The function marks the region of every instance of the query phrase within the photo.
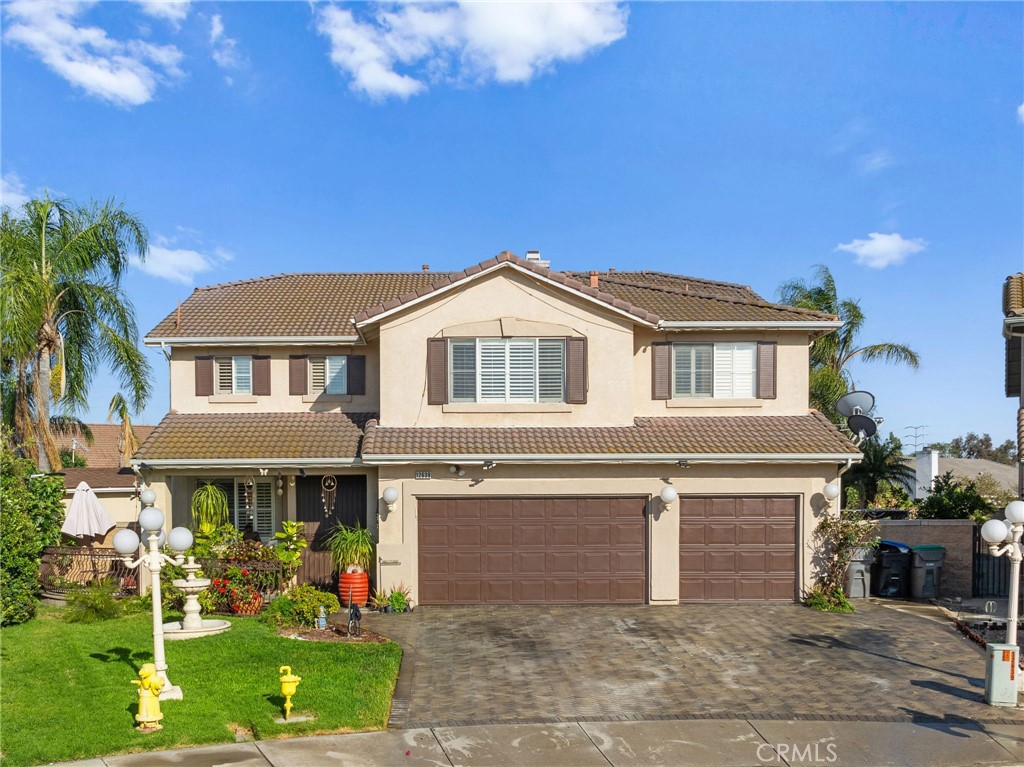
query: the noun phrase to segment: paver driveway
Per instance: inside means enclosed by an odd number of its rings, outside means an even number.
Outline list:
[[[1024,722],[1024,712],[989,707],[983,703],[984,658],[979,649],[949,626],[863,602],[854,615],[826,615],[798,605],[686,605],[678,607],[421,607],[411,614],[391,616],[369,615],[363,625],[399,641],[406,647],[390,727],[510,721],[603,720],[621,718],[784,718],[936,721],[946,719]]]

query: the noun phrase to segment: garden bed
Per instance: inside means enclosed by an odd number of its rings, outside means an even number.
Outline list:
[[[231,618],[232,630],[216,636],[167,644],[168,677],[183,689],[183,701],[162,701],[164,730],[146,736],[135,731],[136,689],[132,684],[142,663],[152,661],[151,615],[141,614],[93,624],[66,624],[59,609],[43,607],[36,620],[2,629],[3,683],[0,693],[0,717],[4,723],[2,749],[5,766],[18,767],[122,753],[169,749],[234,741],[239,730],[259,739],[385,728],[401,655],[400,647],[388,641],[292,641],[253,618]],[[315,715],[314,721],[278,724],[282,702],[278,668],[288,664],[303,680],[294,699],[293,715]]]

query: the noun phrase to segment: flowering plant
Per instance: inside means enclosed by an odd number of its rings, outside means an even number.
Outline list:
[[[212,580],[212,588],[214,596],[220,604],[230,606],[234,612],[238,612],[240,605],[249,604],[257,598],[262,599],[255,574],[249,570],[238,566],[230,566],[224,576]]]

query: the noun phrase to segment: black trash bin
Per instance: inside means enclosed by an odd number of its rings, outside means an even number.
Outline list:
[[[946,553],[945,547],[938,545],[920,545],[913,547],[913,561],[911,573],[911,597],[915,599],[933,599],[938,598],[942,569]]]
[[[900,542],[883,540],[879,544],[877,557],[872,568],[872,594],[880,597],[899,598],[907,598],[909,591],[911,556],[911,546]]]

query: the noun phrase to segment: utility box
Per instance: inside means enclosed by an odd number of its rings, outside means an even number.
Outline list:
[[[942,546],[936,545],[920,545],[913,547],[912,552],[913,556],[911,570],[911,597],[915,599],[938,599],[941,574],[947,550]]]
[[[1019,648],[1014,645],[989,643],[986,648],[985,702],[993,706],[1016,707],[1018,698],[1017,690],[1018,660]]]

